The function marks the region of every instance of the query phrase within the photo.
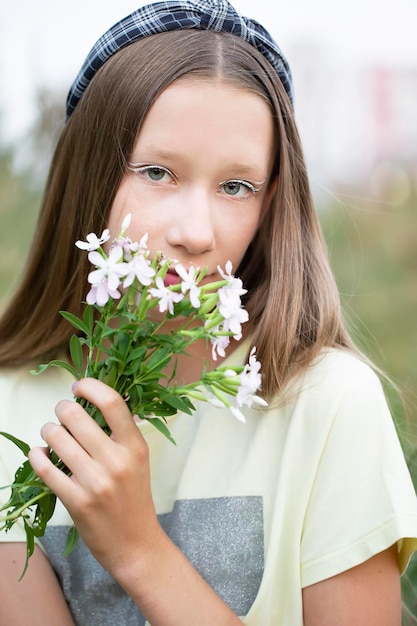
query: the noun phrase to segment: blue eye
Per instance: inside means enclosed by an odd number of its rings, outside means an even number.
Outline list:
[[[256,193],[261,190],[256,188],[252,184],[247,181],[239,180],[229,180],[220,184],[220,189],[222,189],[226,195],[239,198],[243,198]]]
[[[234,181],[231,181],[224,183],[223,188],[226,194],[231,195],[238,195],[241,190],[242,184],[238,182]]]
[[[162,180],[167,173],[167,171],[162,168],[158,167],[151,167],[146,170],[147,174],[151,180],[158,181]]]
[[[174,177],[172,173],[167,169],[163,167],[156,165],[140,165],[130,164],[128,167],[129,170],[138,175],[142,175],[146,179],[153,182],[170,182]]]

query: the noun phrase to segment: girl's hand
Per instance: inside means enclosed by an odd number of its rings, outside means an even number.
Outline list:
[[[120,584],[153,626],[193,626],[197,623],[203,626],[239,626],[242,622],[204,580],[159,526],[151,494],[148,447],[122,397],[114,390],[98,380],[89,378],[77,383],[76,394],[88,400],[100,409],[112,432],[112,436],[107,436],[79,404],[71,401],[61,401],[56,408],[56,414],[61,424],[46,423],[42,429],[42,437],[73,473],[69,478],[50,462],[47,448],[33,448],[29,454],[32,467],[60,499],[69,511],[82,538],[96,558]]]
[[[35,471],[60,499],[68,510],[82,538],[96,558],[109,572],[114,573],[133,564],[147,548],[154,547],[163,531],[158,523],[151,494],[148,447],[122,397],[114,390],[98,380],[88,378],[77,382],[75,394],[88,400],[100,409],[112,432],[111,436],[106,435],[82,407],[77,402],[63,401],[56,406],[56,414],[61,424],[46,423],[40,432],[48,446],[53,449],[73,474],[69,478],[49,461],[47,448],[33,448],[29,454],[30,463]]]

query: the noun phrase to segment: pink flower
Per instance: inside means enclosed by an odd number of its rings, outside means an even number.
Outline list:
[[[88,281],[92,286],[87,296],[87,300],[88,304],[97,304],[102,307],[108,302],[109,296],[118,299],[121,295],[118,289],[121,282],[121,278],[126,275],[128,269],[128,265],[122,262],[123,249],[120,245],[112,247],[108,256],[103,255],[96,251],[90,251],[88,257],[91,263],[96,266],[96,269],[90,272],[88,276]]]
[[[92,305],[96,304],[99,306],[104,306],[108,301],[111,296],[114,299],[118,299],[122,296],[119,291],[110,289],[107,281],[104,280],[101,282],[93,285],[87,295],[86,300],[88,304]]]

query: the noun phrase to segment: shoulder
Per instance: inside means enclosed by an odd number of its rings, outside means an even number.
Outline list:
[[[24,397],[29,393],[42,397],[48,394],[54,395],[54,389],[61,393],[63,388],[68,387],[71,391],[71,385],[73,380],[69,373],[60,368],[52,367],[40,374],[36,374],[38,364],[30,364],[16,368],[8,368],[0,369],[0,400],[2,404],[8,399],[12,398],[14,403]]]
[[[54,408],[58,401],[65,398],[72,398],[71,388],[72,378],[66,371],[56,368],[52,368],[37,376],[30,372],[37,367],[29,364],[20,368],[0,369],[0,399],[2,410],[0,414],[0,424],[1,430],[5,430],[17,435],[23,431],[33,431],[32,427],[38,428],[39,424],[54,418]]]
[[[335,348],[328,348],[323,350],[320,354],[313,362],[306,372],[306,381],[321,383],[325,381],[334,385],[341,390],[351,390],[360,387],[370,385],[380,387],[380,382],[378,377],[370,365],[355,354],[347,350]]]
[[[371,397],[381,399],[385,397],[379,377],[369,364],[351,352],[340,349],[326,349],[319,355],[296,382],[296,387],[300,394],[308,396],[310,401],[318,400],[325,402],[337,404],[349,398],[356,401]]]
[[[381,427],[392,431],[393,421],[381,383],[377,375],[369,365],[354,354],[347,351],[336,349],[325,349],[304,372],[293,381],[286,396],[284,411],[290,414],[293,421],[295,418],[304,432],[313,430],[327,440],[329,432],[335,429],[343,431],[368,433],[369,436]]]

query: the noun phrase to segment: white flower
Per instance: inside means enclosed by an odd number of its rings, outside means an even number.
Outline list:
[[[219,297],[218,310],[224,319],[223,330],[232,332],[235,339],[238,340],[242,337],[241,324],[247,321],[250,318],[247,312],[242,306],[240,296],[246,294],[247,290],[243,288],[243,284],[240,278],[235,278],[232,274],[232,263],[227,260],[224,272],[220,266],[217,266],[217,269],[222,278],[228,281],[226,285],[220,289],[218,293]]]
[[[91,233],[86,236],[86,242],[78,240],[75,244],[79,249],[90,251],[96,250],[101,247],[102,244],[106,242],[110,239],[110,233],[109,229],[105,229],[99,239],[95,233]]]
[[[230,410],[235,418],[242,423],[246,423],[246,420],[244,415],[240,409],[234,406],[229,406]]]
[[[171,315],[175,314],[174,313],[174,303],[181,301],[184,297],[181,293],[177,293],[167,288],[164,284],[163,280],[160,276],[156,278],[156,284],[157,288],[151,288],[149,291],[152,297],[159,299],[159,311],[162,313],[168,310]]]
[[[196,270],[192,265],[187,273],[186,269],[180,264],[175,264],[175,270],[182,280],[181,285],[181,289],[183,294],[189,292],[190,302],[194,308],[200,308],[200,289],[196,283]]]
[[[149,250],[147,246],[148,232],[140,240],[140,242],[134,242],[128,237],[123,236],[119,236],[113,245],[119,245],[123,247],[124,253],[124,259],[126,262],[130,262],[136,254],[142,253],[145,258],[148,258],[149,254]]]
[[[218,356],[223,358],[226,356],[225,351],[228,346],[230,342],[230,336],[218,336],[216,337],[212,337],[210,340],[212,347],[212,357],[215,362]]]
[[[225,270],[223,271],[219,264],[217,267],[217,269],[221,276],[226,280],[228,280],[234,278],[234,277],[231,272],[233,268],[230,260],[228,260],[225,265]]]
[[[139,248],[139,244],[137,242],[133,242],[129,237],[119,237],[112,245],[112,247],[117,246],[122,247],[124,260],[127,262],[130,262],[135,254],[136,254]]]
[[[210,393],[206,395],[206,399],[209,403],[217,408],[228,408],[231,412],[234,417],[239,421],[246,424],[246,419],[243,413],[240,408],[230,402],[227,398],[218,395],[218,391],[216,395]]]
[[[240,296],[246,294],[247,290],[243,288],[243,284],[241,279],[235,277],[231,274],[232,270],[232,264],[230,260],[226,262],[225,271],[223,271],[219,264],[217,267],[217,269],[222,278],[228,281],[228,285],[227,285],[222,289],[231,290]]]
[[[104,306],[108,301],[111,296],[114,299],[119,299],[121,296],[120,292],[117,289],[115,290],[109,288],[108,281],[104,280],[101,282],[93,285],[87,295],[86,300],[88,304],[92,305],[96,304],[99,306]]]
[[[131,215],[129,212],[124,218],[122,222],[121,229],[121,233],[124,234],[125,232],[129,227],[131,223]]]
[[[138,246],[138,250],[147,251],[148,251],[147,240],[148,242],[148,233],[145,233],[140,240],[139,244],[137,244]]]
[[[212,395],[207,395],[206,397],[206,401],[213,406],[217,408],[221,408],[221,409],[225,408],[225,406],[224,402],[223,402],[216,397]]]
[[[150,285],[154,276],[156,272],[151,266],[150,261],[142,254],[136,254],[128,264],[128,272],[123,284],[124,287],[129,287],[133,282],[136,277],[141,284],[145,286]]]
[[[107,287],[109,291],[116,291],[121,282],[120,278],[126,276],[128,269],[128,264],[121,262],[123,255],[123,248],[120,246],[115,246],[111,248],[108,256],[102,256],[98,251],[91,251],[88,256],[91,263],[97,267],[97,269],[92,271],[88,276],[88,282],[94,286],[98,286],[98,284],[106,281]]]
[[[240,297],[238,291],[228,286],[219,289],[218,293],[219,297],[218,310],[224,319],[223,330],[232,332],[235,339],[238,340],[242,337],[241,324],[249,320],[249,316],[246,310],[242,307]]]
[[[236,400],[238,406],[241,407],[244,405],[251,407],[254,402],[263,406],[267,406],[267,403],[261,398],[255,395],[257,391],[261,388],[261,376],[260,372],[261,364],[256,358],[256,349],[254,346],[250,352],[249,363],[245,365],[244,371],[240,375],[240,385],[237,393]]]

